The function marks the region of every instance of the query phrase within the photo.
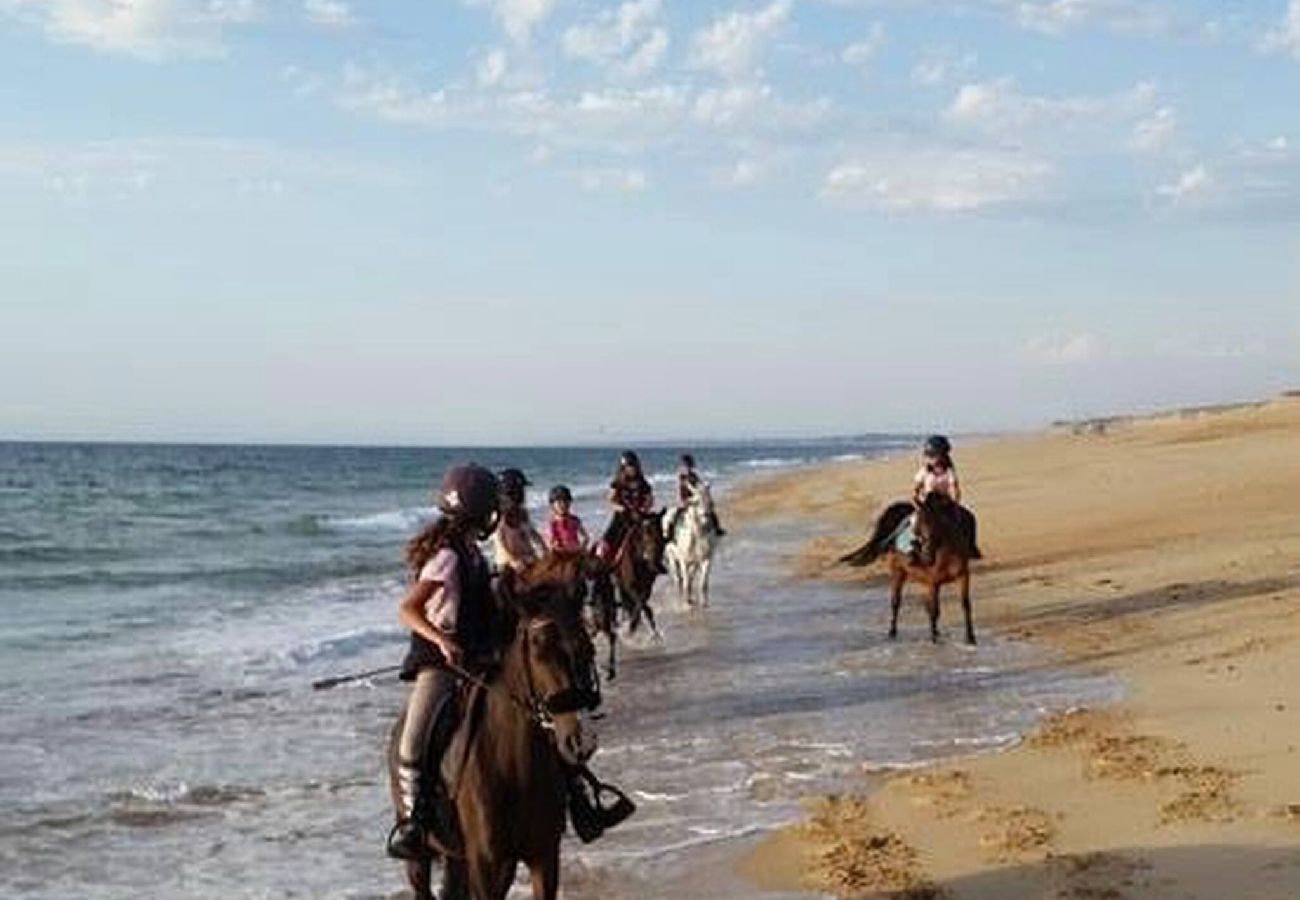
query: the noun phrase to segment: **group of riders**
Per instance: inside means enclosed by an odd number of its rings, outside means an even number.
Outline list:
[[[655,498],[636,452],[626,451],[621,456],[607,495],[612,515],[595,548],[579,518],[572,512],[573,494],[567,486],[557,485],[548,492],[550,515],[544,535],[533,525],[526,504],[527,476],[517,468],[496,473],[476,464],[457,465],[446,472],[435,496],[439,516],[408,542],[405,558],[413,579],[400,604],[399,620],[411,631],[410,646],[401,668],[401,679],[413,683],[397,746],[398,820],[388,840],[387,853],[398,859],[417,859],[431,845],[447,853],[456,853],[458,829],[448,789],[439,776],[440,762],[458,727],[455,697],[466,670],[478,666],[493,654],[493,571],[479,544],[491,540],[497,569],[524,571],[548,553],[594,553],[606,566],[614,563],[633,525],[654,514]],[[915,478],[912,500],[918,508],[931,496],[941,496],[960,512],[975,556],[974,519],[960,504],[961,490],[947,438],[935,434],[923,446],[923,463]],[[671,535],[685,506],[708,497],[707,487],[688,453],[679,459],[676,508],[666,530]],[[908,519],[891,538],[898,550],[915,555],[921,552]],[[718,536],[725,534],[709,501],[705,506],[708,528]],[[570,815],[577,823],[584,793],[570,789]],[[587,820],[603,811],[589,808],[580,812]]]
[[[446,786],[435,774],[457,728],[456,695],[467,668],[478,667],[491,656],[495,602],[492,586],[493,571],[479,544],[490,540],[497,570],[523,572],[548,553],[581,554],[590,550],[606,565],[613,563],[633,525],[654,512],[655,496],[636,452],[624,451],[609,487],[610,521],[594,549],[582,521],[572,512],[573,492],[562,483],[549,490],[550,516],[544,536],[532,522],[526,503],[527,475],[516,467],[496,473],[474,463],[452,467],[445,474],[435,496],[439,516],[407,543],[406,560],[413,579],[398,608],[400,622],[411,631],[410,646],[401,668],[401,679],[413,683],[398,743],[398,821],[388,840],[388,854],[399,859],[417,859],[431,843],[445,853],[454,853],[458,841],[455,817]],[[679,458],[676,508],[672,524],[687,505],[709,495],[691,454]],[[710,502],[707,509],[708,523],[719,537],[724,533]],[[580,789],[569,791],[570,803],[582,803],[585,795]],[[599,817],[600,809],[587,809],[585,818]]]

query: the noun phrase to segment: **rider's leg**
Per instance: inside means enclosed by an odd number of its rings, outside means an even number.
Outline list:
[[[440,761],[442,746],[434,746],[435,723],[444,717],[455,687],[450,674],[440,669],[426,668],[419,671],[408,701],[407,712],[398,747],[398,792],[400,805],[398,823],[389,840],[388,853],[396,858],[407,859],[417,858],[425,852],[426,833],[421,819],[429,800],[443,793],[437,784],[424,785],[425,772],[437,773],[437,767],[425,768],[426,754],[433,763]]]
[[[620,547],[627,528],[627,515],[620,511],[614,514],[606,528],[596,554],[607,563],[611,563]]]
[[[709,526],[717,537],[721,537],[725,536],[726,532],[721,525],[720,521],[715,508],[710,508],[707,516]]]

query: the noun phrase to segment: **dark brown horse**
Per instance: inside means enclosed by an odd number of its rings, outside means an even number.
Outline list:
[[[980,557],[974,538],[973,518],[970,513],[941,494],[931,493],[917,506],[904,502],[892,504],[880,514],[868,543],[839,560],[854,566],[866,566],[883,557],[889,566],[891,589],[891,617],[889,638],[897,638],[897,625],[904,585],[910,579],[927,586],[926,604],[932,641],[939,641],[940,590],[942,586],[955,581],[959,584],[965,621],[966,643],[975,645],[970,592],[970,561]],[[913,553],[896,547],[896,534],[915,510],[916,517],[913,529],[917,547]]]
[[[534,900],[554,900],[558,892],[560,842],[566,815],[566,766],[582,765],[595,749],[579,714],[599,703],[598,684],[594,677],[594,650],[572,593],[580,579],[577,560],[548,559],[519,576],[506,576],[497,591],[502,605],[500,629],[507,636],[497,670],[472,689],[457,736],[446,754],[454,779],[449,783],[462,837],[463,856],[444,860],[443,900],[503,900],[521,862],[530,869]],[[405,864],[415,900],[431,900],[432,847],[428,857]],[[398,809],[396,780],[397,740],[402,724],[399,719],[389,746],[390,789]]]
[[[595,578],[593,595],[598,617],[611,618],[618,607],[628,616],[628,633],[636,632],[643,617],[647,620],[655,637],[661,638],[650,602],[655,581],[662,571],[665,544],[662,525],[664,510],[655,513],[638,515],[630,525],[606,572]],[[608,677],[614,678],[614,651],[612,642]],[[609,634],[613,635],[613,623],[609,622]]]

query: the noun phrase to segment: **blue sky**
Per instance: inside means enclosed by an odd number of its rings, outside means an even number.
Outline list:
[[[753,3],[537,0],[0,0],[0,437],[386,442],[513,442],[1019,427],[1067,416],[1257,396],[1300,384],[1300,1],[996,0],[777,0]]]

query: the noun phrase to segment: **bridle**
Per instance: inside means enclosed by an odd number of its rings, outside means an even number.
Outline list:
[[[545,695],[538,693],[533,675],[529,633],[558,625],[554,618],[546,616],[523,621],[517,628],[515,640],[522,644],[523,666],[527,695],[523,698],[503,684],[490,682],[449,661],[444,660],[447,669],[461,679],[485,691],[501,689],[512,703],[523,711],[534,725],[543,731],[554,733],[558,716],[583,711],[594,712],[602,702],[598,672],[593,661],[584,674],[576,672],[571,664],[569,672],[571,687]]]
[[[527,707],[534,722],[544,730],[553,731],[555,726],[555,717],[581,711],[594,712],[600,705],[602,700],[598,675],[594,662],[588,666],[585,673],[577,671],[570,658],[569,682],[572,686],[544,696],[537,692],[533,675],[530,637],[526,634],[521,637],[525,679],[528,691]],[[518,627],[533,632],[559,626],[556,620],[548,616],[525,621]]]

